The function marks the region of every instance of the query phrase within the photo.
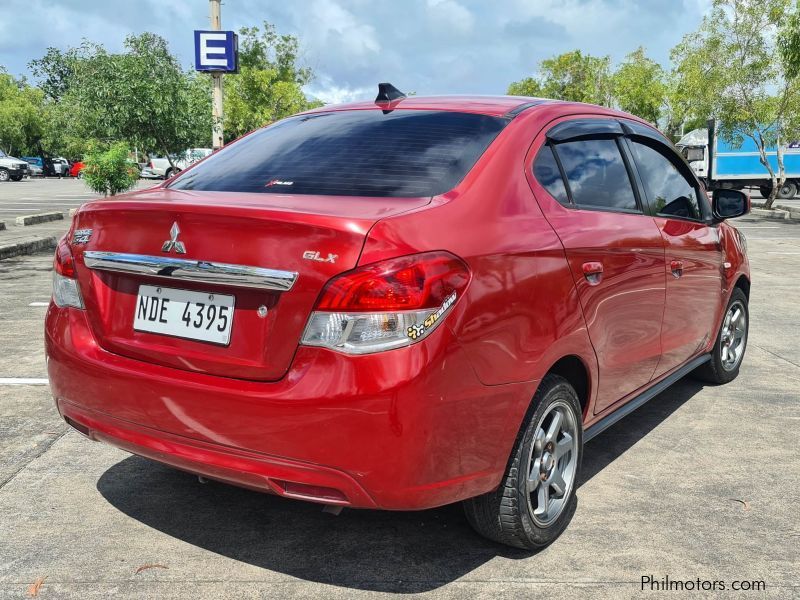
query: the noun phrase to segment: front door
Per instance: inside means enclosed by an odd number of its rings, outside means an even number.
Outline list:
[[[657,368],[656,376],[669,372],[698,354],[716,334],[716,327],[723,288],[723,257],[718,229],[709,225],[710,209],[701,187],[686,167],[669,147],[653,139],[638,138],[634,136],[629,139],[630,148],[656,223],[666,244],[667,295],[661,337],[662,359]]]

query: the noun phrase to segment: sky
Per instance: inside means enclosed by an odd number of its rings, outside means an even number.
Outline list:
[[[545,58],[576,48],[595,55],[610,55],[614,64],[642,44],[656,61],[668,66],[670,49],[686,34],[696,29],[712,0],[444,0],[225,0],[222,6],[222,28],[235,30],[269,21],[282,33],[295,34],[301,42],[301,62],[315,71],[315,79],[305,88],[308,95],[330,103],[374,98],[377,83],[386,80],[405,92],[413,91],[420,95],[457,93],[504,94],[509,83],[535,74],[537,64]],[[171,49],[188,69],[193,63],[193,30],[209,28],[209,4],[204,0],[4,0],[3,14],[15,17],[0,19],[0,63],[13,75],[27,74],[27,62],[42,55],[48,46],[63,48],[78,45],[83,38],[102,43],[109,51],[121,51],[126,34],[150,31],[167,38]]]

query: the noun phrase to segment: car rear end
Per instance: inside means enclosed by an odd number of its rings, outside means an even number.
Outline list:
[[[457,401],[490,393],[479,383],[452,330],[442,325],[466,292],[472,276],[467,263],[445,249],[390,253],[365,265],[359,258],[373,225],[428,207],[432,199],[456,186],[508,122],[488,115],[451,112],[358,110],[300,115],[254,133],[186,171],[166,186],[83,205],[55,253],[54,296],[45,321],[48,370],[58,409],[67,421],[87,436],[204,476],[290,497],[346,506],[409,509],[439,505],[482,492],[488,474],[473,467],[458,447],[468,432],[451,427]]]

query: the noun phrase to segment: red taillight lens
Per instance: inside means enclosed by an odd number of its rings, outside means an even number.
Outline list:
[[[62,238],[57,246],[54,259],[54,266],[55,272],[64,277],[74,279],[76,278],[75,263],[69,247],[67,243],[66,238]]]
[[[316,307],[317,311],[358,312],[377,312],[428,309],[435,309],[442,305],[446,298],[455,291],[459,295],[469,282],[470,274],[468,267],[461,259],[449,253],[439,251],[401,257],[370,264],[335,278],[326,285]]]

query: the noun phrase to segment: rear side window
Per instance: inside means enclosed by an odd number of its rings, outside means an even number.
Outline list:
[[[569,190],[575,205],[582,207],[628,211],[639,211],[627,169],[616,140],[611,138],[570,141],[556,144],[554,148],[558,155],[568,181]]]
[[[661,216],[683,218],[697,220],[702,220],[702,213],[698,200],[697,190],[693,182],[689,181],[678,169],[674,163],[657,150],[646,144],[631,140],[631,146],[635,161],[647,195],[657,214]]]
[[[553,153],[552,147],[548,145],[542,147],[537,156],[533,167],[534,175],[540,184],[560,203],[564,205],[569,205],[569,200],[563,179]]]
[[[476,114],[436,111],[398,110],[385,114],[380,110],[335,111],[294,117],[257,131],[213,155],[177,179],[169,187],[173,189],[261,193],[396,197],[421,197],[437,195],[448,191],[457,185],[507,123],[507,119]]]

